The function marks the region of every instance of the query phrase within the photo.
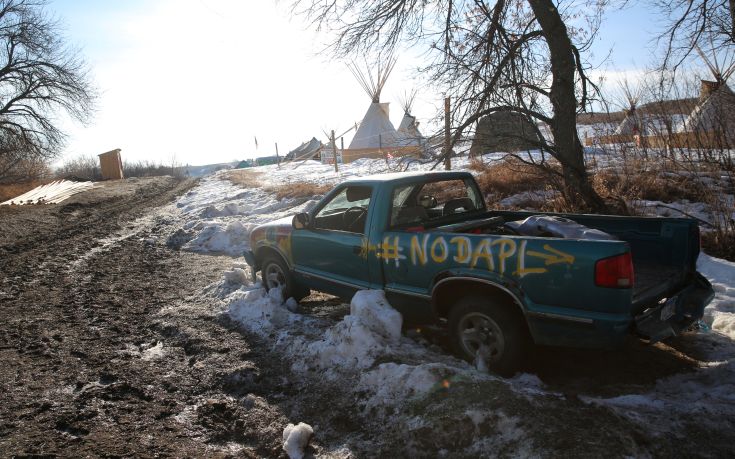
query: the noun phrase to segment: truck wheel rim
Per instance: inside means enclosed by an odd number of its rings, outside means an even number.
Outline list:
[[[265,269],[265,282],[268,289],[271,289],[283,286],[285,286],[285,275],[283,271],[279,265],[274,263],[268,264]]]
[[[505,346],[503,333],[495,321],[487,315],[480,313],[471,313],[462,317],[458,325],[458,331],[462,346],[466,354],[471,358],[476,360],[480,358],[487,363],[492,363],[497,361],[501,358]]]

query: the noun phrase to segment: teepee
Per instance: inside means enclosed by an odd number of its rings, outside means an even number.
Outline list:
[[[639,101],[641,92],[640,87],[635,85],[631,86],[626,78],[620,85],[622,92],[628,103],[628,108],[625,112],[626,116],[614,132],[615,135],[630,136],[638,135],[642,134],[642,121],[637,109],[637,105]]]
[[[416,94],[417,92],[413,91],[409,93],[405,93],[399,100],[404,111],[404,115],[399,126],[398,131],[399,133],[403,134],[407,141],[411,141],[413,145],[420,145],[423,136],[419,130],[418,126],[419,124],[411,113]]]
[[[389,117],[389,104],[380,102],[381,92],[396,63],[396,58],[390,57],[383,62],[379,62],[376,74],[371,73],[368,67],[364,72],[354,61],[347,66],[371,99],[371,103],[361,122],[350,144],[348,149],[378,149],[395,146],[399,137],[396,130]]]
[[[733,140],[733,131],[735,127],[735,95],[725,81],[735,72],[735,62],[731,58],[729,64],[723,67],[718,62],[715,51],[712,52],[712,59],[708,59],[704,52],[697,45],[696,50],[713,75],[715,81],[701,80],[701,90],[698,104],[684,122],[683,129],[688,132],[704,133],[728,140]]]

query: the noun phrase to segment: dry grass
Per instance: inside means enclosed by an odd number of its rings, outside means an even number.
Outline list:
[[[274,186],[264,186],[262,178],[263,173],[245,169],[239,170],[230,171],[224,175],[231,182],[236,185],[245,188],[262,188],[266,191],[274,193],[279,200],[286,198],[290,199],[299,198],[306,198],[314,196],[318,196],[326,194],[333,186],[303,181]]]
[[[262,172],[258,172],[246,169],[239,169],[235,170],[229,171],[223,176],[236,186],[248,189],[251,188],[259,188],[263,186],[262,177]]]
[[[514,158],[510,158],[490,164],[474,161],[470,165],[470,169],[481,173],[476,178],[483,193],[490,196],[506,197],[526,191],[534,191],[546,188],[549,184],[547,175],[534,166],[526,164]]]
[[[701,241],[702,249],[709,255],[725,259],[731,261],[735,261],[735,234],[731,232],[710,231],[701,233]]]
[[[21,195],[37,187],[51,182],[51,180],[34,180],[26,182],[11,184],[0,184],[0,202],[3,202]]]
[[[677,174],[664,164],[644,163],[637,162],[632,164],[626,164],[622,170],[611,168],[597,171],[592,174],[593,185],[601,196],[618,199],[640,199],[670,202],[686,199],[692,201],[704,201],[708,194],[707,190],[701,183],[692,180],[686,176]]]
[[[319,184],[308,182],[295,182],[285,185],[281,185],[267,188],[268,191],[275,192],[277,199],[289,198],[291,199],[295,198],[319,196],[326,194],[333,187],[329,185]]]
[[[508,158],[487,165],[479,161],[472,161],[469,168],[480,173],[475,177],[490,208],[504,208],[499,202],[505,198],[525,192],[535,192],[555,189],[553,182],[554,177],[547,171],[533,165],[525,163],[515,158]],[[520,200],[511,208],[535,208],[541,211],[554,212],[565,212],[570,210],[561,196],[550,199],[545,199],[541,203],[538,196],[530,195],[527,200]]]

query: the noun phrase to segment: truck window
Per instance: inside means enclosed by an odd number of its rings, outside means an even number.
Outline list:
[[[315,214],[314,221],[314,228],[330,230],[344,231],[361,234],[365,233],[365,226],[367,219],[367,213],[372,193],[372,188],[368,186],[347,186],[342,189]]]
[[[399,227],[418,226],[454,215],[474,212],[485,208],[482,198],[472,184],[471,180],[455,180],[424,182],[396,187],[393,193],[390,223],[390,228]]]

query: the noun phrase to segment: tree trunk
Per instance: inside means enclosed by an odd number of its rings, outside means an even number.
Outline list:
[[[564,196],[575,206],[583,206],[595,212],[605,211],[606,207],[605,203],[592,187],[584,163],[583,148],[578,138],[576,126],[576,115],[577,101],[575,93],[575,60],[573,46],[562,18],[552,0],[528,0],[543,33],[550,52],[550,59],[553,79],[550,91],[550,98],[554,113],[553,121],[550,127],[553,134],[557,158],[561,163],[564,180]]]

